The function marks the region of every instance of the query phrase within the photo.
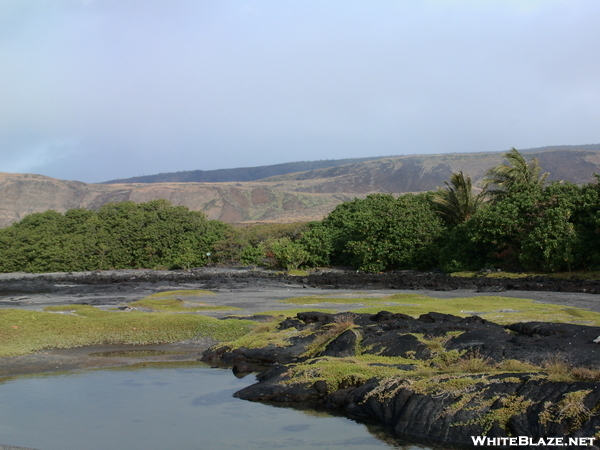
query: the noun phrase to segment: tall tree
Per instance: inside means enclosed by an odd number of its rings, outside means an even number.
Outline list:
[[[528,162],[519,151],[513,148],[502,156],[509,162],[507,163],[502,163],[488,170],[484,179],[484,188],[487,189],[490,196],[493,200],[498,200],[503,197],[514,187],[520,185],[527,185],[543,187],[548,176],[548,173],[543,173],[538,159],[534,158]],[[493,188],[489,189],[491,185]]]
[[[450,225],[456,225],[464,222],[473,216],[483,203],[487,194],[485,190],[476,195],[473,193],[471,178],[461,172],[453,173],[450,178],[450,182],[444,182],[446,185],[446,189],[440,189],[434,194],[433,201],[440,216]]]

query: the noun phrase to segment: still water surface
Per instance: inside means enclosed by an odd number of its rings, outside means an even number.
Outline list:
[[[16,377],[0,380],[0,444],[29,447],[41,450],[128,450],[275,449],[382,450],[386,449],[425,450],[429,448],[395,442],[380,428],[362,425],[342,417],[336,417],[320,412],[280,408],[236,399],[231,396],[234,392],[254,382],[254,376],[237,379],[228,371],[210,368],[200,363],[172,364],[73,372],[57,375]]]

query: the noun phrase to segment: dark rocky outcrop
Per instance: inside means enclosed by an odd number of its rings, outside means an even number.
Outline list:
[[[431,394],[416,393],[409,385],[404,386],[400,379],[393,384],[384,386],[378,381],[374,380],[356,388],[347,388],[333,393],[325,398],[329,405],[341,408],[352,418],[376,420],[393,428],[398,435],[406,438],[434,443],[442,443],[446,446],[467,447],[473,445],[471,436],[505,437],[511,436],[528,436],[534,438],[552,436],[568,437],[573,436],[591,437],[596,434],[600,425],[600,417],[592,412],[600,400],[600,384],[585,382],[572,383],[537,380],[528,375],[511,375],[488,376],[483,382],[471,384],[469,393],[435,391]],[[572,401],[573,414],[568,417],[562,412],[568,405]]]
[[[600,280],[559,279],[550,277],[536,276],[517,278],[491,278],[483,276],[472,278],[453,277],[440,271],[421,272],[408,270],[373,274],[357,272],[353,270],[328,269],[315,271],[306,276],[301,277],[288,275],[277,271],[252,268],[203,267],[190,270],[159,271],[151,270],[128,270],[49,274],[16,274],[10,279],[4,280],[0,286],[0,294],[36,292],[54,292],[67,289],[63,286],[59,288],[58,283],[75,283],[79,285],[71,290],[81,289],[81,285],[108,286],[120,285],[119,289],[127,289],[144,284],[173,283],[202,283],[205,289],[228,288],[232,289],[269,284],[307,286],[332,289],[340,288],[349,289],[388,289],[449,291],[461,289],[482,292],[500,292],[510,290],[593,293],[600,293]]]
[[[342,411],[353,419],[378,422],[390,427],[402,438],[466,448],[473,447],[471,436],[504,437],[511,436],[564,437],[567,445],[569,437],[592,437],[600,430],[600,344],[593,342],[600,334],[600,327],[545,323],[519,323],[502,326],[475,316],[465,318],[432,312],[418,318],[382,311],[375,315],[303,313],[281,323],[280,330],[300,329],[302,338],[291,339],[289,344],[280,347],[271,345],[257,349],[212,349],[204,353],[204,360],[242,363],[272,363],[272,368],[259,374],[257,383],[236,393],[236,397],[256,401],[279,402],[307,402]],[[296,379],[294,373],[299,369],[308,373],[324,361],[357,355],[398,356],[415,362],[411,364],[375,359],[371,365],[397,368],[396,376],[362,379],[358,376],[349,376],[334,383],[315,371],[315,378],[305,376]],[[526,363],[542,364],[551,357],[568,369],[578,368],[586,374],[578,379],[573,370],[569,379],[554,376],[542,367],[527,366],[527,371],[504,371],[498,363],[511,359]],[[489,368],[455,370],[445,365],[451,356],[457,362],[476,359]],[[337,332],[315,353],[313,344],[332,330]],[[414,371],[429,367],[428,376]],[[351,320],[353,326],[339,327]],[[312,343],[312,352],[306,353]]]
[[[469,289],[481,292],[500,292],[510,290],[600,293],[600,280],[569,280],[540,276],[535,276],[519,278],[491,278],[483,276],[472,278],[464,278],[451,276],[439,271],[425,272],[407,271],[392,271],[378,274],[358,273],[351,271],[326,271],[312,272],[307,278],[307,284],[318,287],[344,288],[362,288],[366,286],[374,289],[378,288],[391,289],[427,289],[439,291],[447,291],[461,289]]]

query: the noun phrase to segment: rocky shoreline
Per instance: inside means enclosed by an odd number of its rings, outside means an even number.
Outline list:
[[[472,436],[503,438],[511,436],[560,437],[568,444],[570,438],[599,436],[600,424],[600,345],[594,341],[600,336],[600,327],[544,323],[519,323],[503,326],[472,316],[467,318],[435,313],[424,314],[417,318],[383,311],[375,315],[352,314],[299,313],[296,319],[287,319],[278,326],[276,332],[287,332],[291,336],[284,345],[269,343],[261,347],[216,347],[205,352],[202,359],[213,364],[232,364],[234,372],[253,371],[256,365],[272,367],[257,376],[259,382],[236,393],[236,397],[252,401],[294,403],[306,403],[340,411],[357,420],[377,422],[391,427],[400,438],[421,442],[460,448],[473,448]],[[368,376],[383,371],[387,376]]]
[[[600,432],[600,360],[599,327],[538,323],[499,325],[474,316],[467,318],[431,313],[415,319],[409,316],[381,312],[377,315],[305,313],[281,323],[274,332],[287,335],[285,341],[261,346],[215,347],[205,352],[202,358],[214,364],[227,364],[242,373],[268,367],[259,374],[258,383],[237,393],[238,397],[256,401],[318,404],[362,421],[372,421],[391,426],[399,436],[417,441],[472,449],[471,436],[592,437]],[[547,277],[504,279],[487,277],[455,278],[440,272],[393,271],[377,275],[337,269],[315,271],[303,277],[278,272],[252,268],[208,267],[189,271],[130,270],[43,274],[0,274],[0,307],[37,309],[49,304],[73,304],[112,305],[130,302],[164,289],[208,289],[219,293],[218,300],[254,313],[283,306],[277,301],[295,295],[309,295],[328,290],[382,292],[428,290],[441,298],[500,292],[505,296],[524,296],[517,291],[531,291],[531,298],[600,311],[595,294],[600,293],[600,281],[561,280]],[[91,364],[128,364],[132,361],[96,362],[84,353],[76,360],[62,351],[5,359],[6,373],[87,367]],[[188,351],[186,358],[197,358],[212,342],[189,342],[184,345],[169,344]],[[508,367],[505,361],[538,365],[529,369]],[[547,363],[553,361],[567,368],[562,375]],[[348,365],[359,371],[347,376]],[[340,374],[334,366],[338,363],[345,367]],[[480,364],[477,370],[468,364]]]

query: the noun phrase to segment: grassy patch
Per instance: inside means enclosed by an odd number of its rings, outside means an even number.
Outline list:
[[[288,328],[281,330],[276,329],[280,322],[287,317],[295,317],[297,312],[287,315],[288,311],[283,311],[286,315],[279,315],[275,321],[266,323],[262,323],[254,327],[252,331],[238,339],[234,341],[221,344],[233,348],[247,347],[245,348],[261,348],[269,345],[280,347],[286,346],[290,344],[289,339],[293,337],[306,336],[316,331],[313,327],[308,327],[304,330],[300,331],[295,328]],[[348,319],[340,319],[335,322],[324,327],[322,331],[318,333],[313,344],[309,346],[309,350],[318,347],[320,348],[324,343],[328,342],[353,325],[352,319],[348,316]]]
[[[488,320],[501,324],[505,324],[519,322],[536,321],[583,324],[600,326],[600,313],[590,311],[578,308],[566,307],[559,305],[540,303],[527,299],[519,299],[510,297],[488,296],[483,296],[449,299],[439,299],[422,296],[415,296],[410,299],[410,304],[396,305],[388,305],[385,310],[395,313],[402,313],[417,317],[422,314],[434,311],[440,313],[451,314],[464,317],[475,314],[479,315]],[[381,310],[380,306],[352,310],[356,312],[374,314]],[[386,301],[390,301],[395,296],[386,297]]]
[[[154,311],[169,312],[194,312],[212,310],[238,310],[240,308],[215,305],[207,305],[203,303],[187,302],[177,298],[151,298],[150,297],[128,304],[133,307],[139,307],[148,308]]]
[[[302,356],[308,357],[312,357],[317,355],[326,348],[327,345],[345,331],[354,327],[354,314],[345,314],[336,317],[334,322],[323,327],[321,332],[316,337],[312,343],[308,347]]]
[[[407,363],[412,362],[401,358],[393,358],[370,355],[363,355],[345,358],[328,357],[318,358],[310,361],[310,364],[302,364],[291,366],[288,371],[289,381],[293,383],[312,383],[319,380],[326,380],[328,392],[332,392],[340,388],[350,386],[362,384],[371,378],[388,378],[398,375],[399,371],[396,367],[381,364],[400,363],[402,362]]]
[[[283,303],[303,305],[326,303],[341,304],[378,304],[399,303],[410,302],[414,299],[428,298],[418,294],[395,294],[391,296],[381,297],[344,297],[322,296],[310,296],[289,298],[281,301]]]
[[[276,322],[261,323],[253,328],[249,333],[232,341],[223,343],[222,345],[234,348],[239,348],[243,347],[248,348],[262,348],[270,345],[280,347],[289,345],[289,338],[303,334],[294,328],[283,330],[275,330],[280,321],[274,321]]]
[[[525,273],[503,272],[493,272],[484,276],[487,278],[512,279],[517,279],[540,275],[541,274]]]
[[[290,270],[286,273],[289,275],[294,276],[308,276],[309,274],[309,272],[301,270]]]
[[[295,309],[288,309],[280,310],[264,311],[255,314],[258,315],[271,315],[276,317],[280,319],[292,317],[296,317],[297,314],[301,312],[310,312],[312,311],[324,313],[329,313],[333,314],[338,311],[334,309],[314,308],[297,308]]]
[[[470,278],[474,278],[481,277],[490,278],[511,279],[515,279],[524,278],[542,275],[543,274],[531,273],[522,273],[508,272],[500,271],[502,272],[481,273],[473,271],[463,271],[459,272],[455,272],[448,274],[453,277]]]
[[[596,280],[600,279],[600,271],[579,271],[575,272],[564,272],[549,274],[546,275],[553,278],[565,279],[586,280]]]
[[[540,367],[534,365],[530,363],[525,362],[513,359],[508,359],[500,362],[497,367],[502,372],[526,373],[531,372],[533,373],[541,371]]]
[[[235,320],[219,320],[201,315],[187,314],[151,313],[136,311],[104,311],[94,307],[85,305],[68,305],[49,308],[44,312],[15,309],[0,310],[0,356],[20,355],[51,348],[67,348],[92,345],[121,344],[151,344],[203,337],[210,337],[220,341],[237,339],[250,331],[254,323],[249,321]],[[71,314],[56,314],[56,312],[71,312]]]
[[[448,274],[455,277],[468,278],[484,277],[489,278],[502,278],[511,279],[531,277],[542,276],[553,278],[573,280],[600,280],[600,271],[586,271],[568,272],[546,273],[524,273],[502,272],[494,272],[487,274],[480,274],[474,271],[462,271],[460,272],[455,272]]]
[[[152,294],[145,298],[176,298],[184,296],[197,296],[214,295],[218,295],[215,293],[210,291],[204,290],[171,290],[169,291],[165,291]]]
[[[449,275],[454,277],[469,278],[474,278],[477,276],[477,272],[473,271],[460,271],[462,272],[457,272],[449,273]]]

